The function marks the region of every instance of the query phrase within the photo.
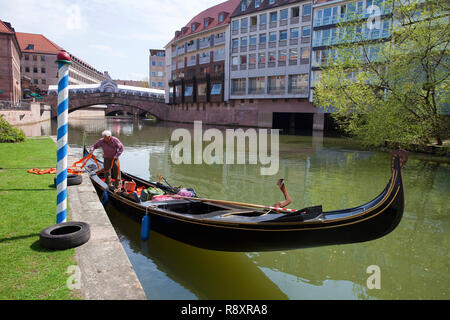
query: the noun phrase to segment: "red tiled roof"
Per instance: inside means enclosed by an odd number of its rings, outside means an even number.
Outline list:
[[[231,14],[240,3],[240,0],[229,0],[219,4],[203,11],[193,18],[184,28],[186,28],[183,35],[179,34],[178,36],[173,38],[169,43],[175,40],[178,40],[197,33],[210,29],[212,29],[220,25],[224,25],[228,24]],[[219,14],[223,12],[226,14],[222,22],[219,23]],[[204,26],[204,22],[206,18],[210,18],[209,23],[207,27]],[[190,26],[196,23],[198,24],[195,30],[193,32]]]
[[[5,24],[4,24],[2,20],[0,20],[0,33],[2,33],[13,34],[14,32],[8,28],[9,27]]]
[[[40,53],[53,54],[57,54],[63,49],[48,39],[44,36],[40,34],[36,34],[16,32],[16,35],[22,52],[31,53]],[[34,45],[34,49],[27,49],[30,44]]]

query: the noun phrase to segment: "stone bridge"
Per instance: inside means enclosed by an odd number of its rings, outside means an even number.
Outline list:
[[[160,90],[145,88],[121,85],[116,84],[112,79],[109,78],[99,84],[69,85],[69,113],[76,110],[86,108],[95,105],[105,105],[109,106],[105,110],[105,114],[118,113],[125,114],[142,115],[148,113],[162,120],[168,119],[168,107],[165,103],[164,98],[164,91]],[[57,117],[57,86],[50,86],[48,94],[42,102],[52,106],[52,117]]]
[[[161,120],[164,120],[168,118],[168,108],[163,98],[136,95],[125,93],[106,92],[92,93],[85,93],[69,92],[69,113],[76,110],[89,107],[95,105],[105,105],[109,106],[105,110],[105,114],[109,114],[119,112],[140,115],[149,113]],[[52,106],[52,117],[57,117],[57,94],[50,94],[44,98],[44,103]]]

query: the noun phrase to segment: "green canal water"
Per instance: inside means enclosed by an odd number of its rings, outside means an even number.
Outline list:
[[[395,231],[380,239],[363,243],[284,251],[239,253],[205,250],[182,243],[152,231],[148,242],[140,241],[140,225],[115,210],[107,210],[110,218],[149,299],[425,299],[450,299],[449,257],[450,237],[450,169],[447,160],[411,153],[403,174],[406,204],[403,218]],[[114,119],[102,120],[70,120],[69,139],[71,148],[80,148],[83,131],[87,137],[87,145],[93,145],[106,127],[126,145],[121,159],[121,169],[145,179],[156,181],[159,173],[172,185],[192,187],[203,197],[271,205],[283,199],[275,182],[282,176],[293,201],[288,207],[297,208],[322,204],[325,211],[352,207],[365,203],[379,194],[390,178],[390,157],[385,153],[359,150],[343,139],[306,136],[280,135],[279,172],[272,176],[261,176],[260,165],[239,165],[173,164],[170,154],[176,142],[170,142],[172,131],[181,126],[191,131],[194,126],[166,123]],[[380,289],[369,289],[367,282],[373,272],[368,272],[369,266],[379,266]]]

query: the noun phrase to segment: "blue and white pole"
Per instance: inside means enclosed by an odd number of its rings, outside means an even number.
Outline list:
[[[66,222],[67,216],[67,165],[68,143],[68,117],[69,95],[68,85],[69,81],[69,66],[72,64],[70,56],[66,51],[63,50],[58,54],[56,62],[58,65],[58,85],[57,130],[57,156],[56,177],[57,199],[57,215],[56,224]]]

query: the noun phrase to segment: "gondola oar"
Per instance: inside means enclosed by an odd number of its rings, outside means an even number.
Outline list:
[[[220,204],[229,205],[258,208],[263,209],[267,209],[285,212],[289,212],[293,213],[298,211],[299,210],[292,209],[261,205],[245,203],[232,201],[220,200],[201,198],[189,197],[177,195],[169,195],[172,197],[176,198],[180,198],[190,200],[195,200]]]

